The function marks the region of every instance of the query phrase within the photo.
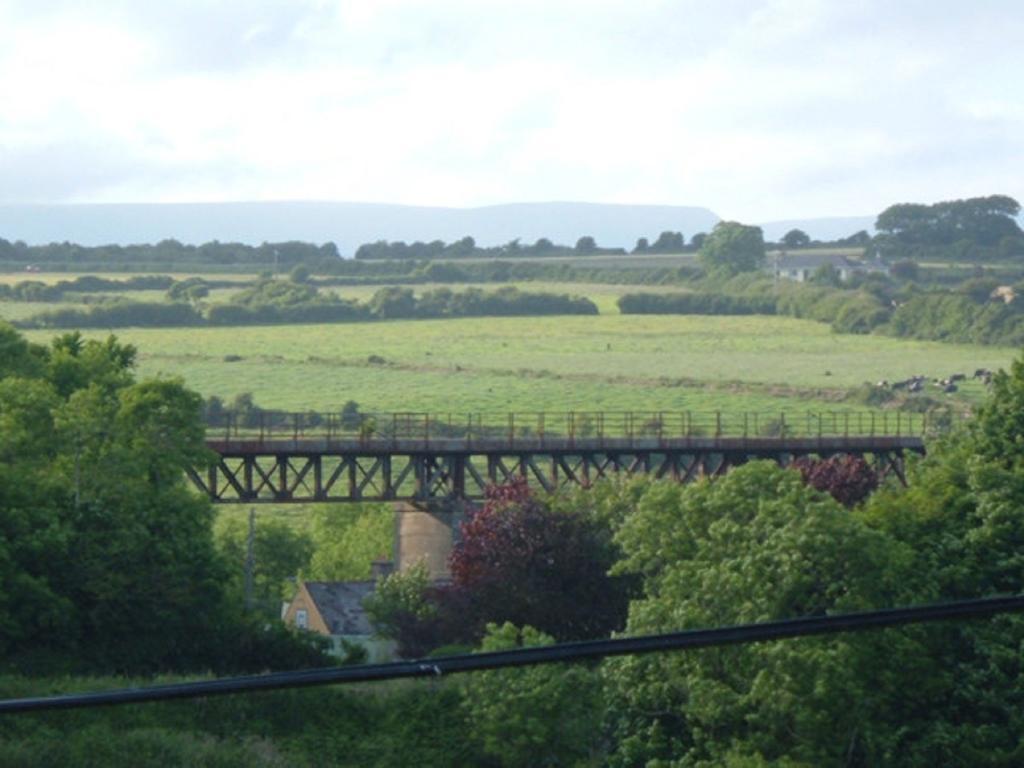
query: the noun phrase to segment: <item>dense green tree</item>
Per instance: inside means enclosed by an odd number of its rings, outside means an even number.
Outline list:
[[[862,522],[828,496],[806,486],[797,473],[766,462],[753,462],[718,480],[683,487],[666,483],[651,484],[616,535],[626,554],[616,570],[642,575],[645,596],[631,604],[627,634],[636,635],[906,604],[916,596],[905,578],[911,551]],[[912,679],[914,642],[892,633],[725,647],[675,654],[656,654],[612,660],[606,663],[617,743],[613,764],[711,765],[740,760],[789,760],[808,765],[881,764],[899,732],[899,685]]]
[[[905,246],[949,246],[962,241],[968,249],[973,246],[995,247],[1006,237],[1014,239],[1024,236],[1016,221],[1021,206],[1013,198],[1003,195],[990,196],[940,202],[929,205],[908,203],[892,205],[879,214],[875,226],[880,233]]]
[[[490,671],[464,676],[461,686],[463,697],[461,710],[469,726],[470,738],[479,744],[482,752],[494,760],[496,765],[511,768],[532,768],[536,766],[568,766],[591,765],[602,749],[601,730],[602,705],[600,679],[594,669],[581,665],[545,665],[534,667]],[[530,627],[518,628],[508,622],[500,626],[490,623],[480,646],[481,652],[493,652],[551,645],[554,639]]]
[[[818,285],[822,285],[837,288],[842,286],[842,278],[838,269],[832,263],[825,263],[817,267],[811,277],[810,282]]]
[[[892,538],[910,545],[914,555],[911,573],[930,600],[962,599],[1024,592],[1024,516],[1024,474],[1015,426],[1022,423],[1020,394],[1024,372],[1019,364],[1005,376],[975,426],[932,445],[928,457],[910,467],[908,488],[887,487],[872,497],[866,509],[869,522]],[[1003,766],[1017,764],[1024,749],[1020,735],[1024,730],[1024,666],[1020,652],[1024,617],[1007,615],[977,622],[959,622],[927,628],[907,629],[904,634],[918,639],[920,649],[914,659],[932,694],[920,710],[906,712],[902,724],[908,735],[897,765],[929,766],[941,763],[983,766]]]
[[[910,281],[917,280],[920,274],[920,269],[916,261],[905,259],[893,263],[890,269],[891,275],[896,278]]]
[[[734,222],[719,222],[703,242],[698,253],[699,260],[708,272],[728,276],[756,270],[763,264],[765,257],[765,249],[762,231],[759,227],[749,226]]]
[[[340,506],[320,505],[313,511],[310,533],[315,547],[305,574],[310,578],[321,580],[348,580],[369,579],[371,572],[371,565],[375,560],[391,560],[394,543],[394,515],[386,505],[365,504]]]
[[[295,577],[308,566],[314,550],[314,543],[309,534],[296,530],[285,521],[272,519],[257,519],[254,527],[252,581],[252,606],[271,619],[280,617],[281,600],[291,599],[295,589]],[[216,543],[229,571],[229,598],[244,604],[249,532],[248,521],[239,516],[221,521],[216,528]]]
[[[309,282],[311,275],[309,268],[304,264],[298,264],[293,268],[289,274],[289,280],[294,283],[304,284]]]
[[[201,398],[174,379],[134,381],[135,350],[111,337],[104,341],[84,340],[76,333],[57,338],[49,348],[24,345],[9,329],[0,327],[0,339],[6,338],[8,371],[0,377],[0,647],[10,659],[61,657],[71,666],[129,671],[198,668],[236,668],[282,662],[281,652],[299,647],[292,640],[244,623],[223,602],[227,574],[213,544],[211,504],[185,486],[185,468],[201,469],[214,458],[205,445]]]
[[[596,252],[597,246],[595,239],[591,236],[582,236],[577,241],[574,248],[577,253],[584,254],[590,254]]]
[[[678,253],[682,252],[685,242],[682,233],[670,231],[663,231],[655,241],[649,247],[649,252],[660,253]]]
[[[788,248],[799,248],[808,246],[811,241],[810,237],[803,231],[799,229],[791,229],[784,235],[780,241],[781,244]]]
[[[393,319],[410,318],[416,316],[416,300],[412,289],[392,286],[378,289],[368,302],[368,308],[372,314],[382,319]]]

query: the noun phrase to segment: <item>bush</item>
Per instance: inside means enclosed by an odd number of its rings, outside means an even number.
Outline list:
[[[771,297],[765,297],[703,293],[657,294],[625,294],[618,299],[617,304],[622,314],[682,314],[705,315],[725,315],[776,314],[776,301]]]
[[[144,302],[117,301],[92,306],[88,309],[63,309],[40,313],[31,318],[24,325],[41,328],[102,328],[193,326],[204,324],[202,316],[190,305],[178,303],[167,304]]]

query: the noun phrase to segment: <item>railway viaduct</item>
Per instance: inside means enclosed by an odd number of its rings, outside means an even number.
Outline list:
[[[243,422],[228,420],[209,429],[207,444],[218,456],[214,465],[187,473],[195,486],[215,503],[289,503],[403,501],[420,505],[482,498],[486,486],[520,477],[548,492],[567,485],[587,486],[602,478],[645,473],[682,482],[721,474],[752,459],[772,459],[784,465],[799,457],[850,454],[866,457],[882,476],[892,474],[904,481],[903,464],[906,453],[924,453],[924,438],[932,429],[924,415],[874,412],[784,413],[569,413],[436,415],[403,413],[352,416],[263,412]]]

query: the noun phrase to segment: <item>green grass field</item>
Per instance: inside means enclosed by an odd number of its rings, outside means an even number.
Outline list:
[[[870,381],[905,378],[917,373],[936,378],[981,367],[1006,367],[1016,350],[834,334],[823,324],[791,318],[603,315],[592,317],[498,318],[200,329],[121,329],[117,335],[139,347],[141,375],[177,375],[203,394],[227,397],[250,391],[263,408],[337,410],[347,400],[356,400],[364,410],[434,412],[611,410],[664,411],[851,409],[863,406],[841,402],[848,389]],[[964,392],[970,400],[982,396],[981,385],[969,383]],[[32,340],[46,341],[52,332],[30,332]],[[384,358],[384,364],[369,363],[370,355]],[[227,355],[242,357],[234,362],[224,361]]]

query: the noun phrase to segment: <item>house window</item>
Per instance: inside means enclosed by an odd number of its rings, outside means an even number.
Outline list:
[[[305,629],[308,628],[308,615],[306,610],[302,609],[297,609],[295,616],[295,622],[297,627]]]

